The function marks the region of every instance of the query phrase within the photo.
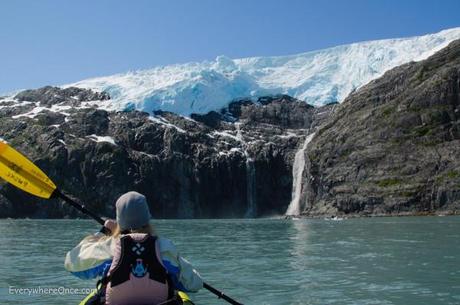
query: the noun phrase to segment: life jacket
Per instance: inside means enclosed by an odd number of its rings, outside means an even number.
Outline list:
[[[135,233],[122,236],[116,246],[112,263],[105,280],[106,285],[105,294],[105,305],[146,305],[169,304],[168,300],[174,300],[174,289],[169,279],[166,268],[162,264],[161,258],[156,237],[149,234]]]

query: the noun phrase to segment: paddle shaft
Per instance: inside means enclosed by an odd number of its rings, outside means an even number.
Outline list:
[[[206,283],[203,283],[203,287],[217,296],[219,297],[217,298],[221,298],[231,304],[236,305],[242,305],[244,304],[240,303],[226,295],[222,292],[214,288]]]
[[[85,206],[78,203],[66,195],[61,192],[57,189],[53,192],[53,197],[57,197],[62,199],[67,203],[71,205],[78,210],[84,214],[89,216],[98,222],[99,224],[104,225],[104,220],[100,217],[91,211],[87,209],[86,208]]]
[[[104,220],[100,217],[91,211],[85,208],[85,206],[78,203],[66,195],[61,192],[57,189],[53,192],[53,197],[57,197],[63,199],[67,203],[71,205],[78,210],[84,214],[89,216],[95,220],[102,225],[104,225]],[[203,283],[203,287],[217,296],[231,304],[236,305],[244,305],[238,302],[226,295],[222,292],[214,288],[207,283]]]

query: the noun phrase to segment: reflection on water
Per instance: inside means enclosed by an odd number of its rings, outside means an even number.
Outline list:
[[[304,259],[308,256],[308,251],[311,251],[312,246],[309,242],[310,229],[307,221],[303,220],[293,220],[288,222],[289,231],[293,232],[288,234],[292,250],[290,251],[289,264],[292,270],[297,270],[300,272],[306,271],[308,268],[308,261]]]
[[[291,304],[428,304],[433,305],[460,304],[460,217],[400,218],[353,219],[344,221],[267,219],[263,220],[190,220],[185,221],[159,220],[154,221],[157,230],[160,234],[173,240],[182,254],[195,265],[207,282],[246,304],[260,305]],[[68,274],[63,267],[64,254],[88,234],[97,231],[98,227],[92,221],[74,220],[0,220],[0,304],[77,304],[83,295],[13,295],[8,293],[9,286],[26,287],[56,287],[93,288],[94,281],[82,281]],[[204,290],[192,296],[197,304],[226,304]]]

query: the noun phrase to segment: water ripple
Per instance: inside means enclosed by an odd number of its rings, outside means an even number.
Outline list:
[[[288,221],[280,219],[240,220],[226,220],[154,221],[157,231],[175,242],[182,255],[192,262],[210,284],[249,305],[344,304],[426,304],[434,305],[460,304],[460,287],[458,283],[460,276],[460,217],[412,217],[406,218],[355,219],[338,222],[322,220],[306,220]],[[11,286],[80,287],[93,287],[94,281],[82,281],[66,273],[63,267],[64,254],[86,235],[97,231],[98,227],[93,222],[82,220],[0,220],[0,298],[2,304],[75,304],[84,297],[78,295],[38,296],[10,295],[7,288]],[[203,290],[193,296],[197,304],[224,304],[208,292]]]

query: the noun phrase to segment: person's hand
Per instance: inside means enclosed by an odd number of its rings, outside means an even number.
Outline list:
[[[111,219],[107,219],[104,224],[104,227],[108,229],[109,231],[113,233],[113,231],[114,233],[117,227],[117,223],[116,220]]]

